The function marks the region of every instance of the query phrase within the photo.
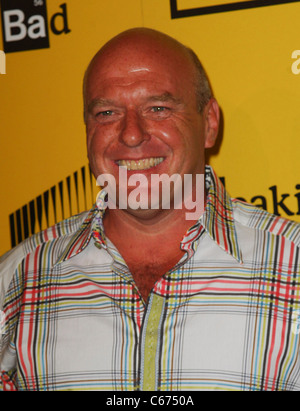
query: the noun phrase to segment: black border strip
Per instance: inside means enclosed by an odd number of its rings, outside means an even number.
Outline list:
[[[94,205],[98,189],[96,189],[96,181],[93,180],[92,172],[88,164],[87,164],[44,192],[14,212],[9,215],[9,224],[12,248],[30,236],[49,227],[49,218],[50,212],[53,213],[54,221],[51,219],[51,224],[57,223],[57,212],[61,209],[62,220],[80,212],[86,211]],[[82,189],[84,197],[84,205],[78,200]],[[72,204],[76,203],[76,210],[72,210]],[[87,189],[89,184],[91,189]],[[81,180],[79,177],[81,171]]]
[[[195,8],[190,9],[178,10],[177,4],[177,0],[170,0],[171,19],[175,19],[194,16],[225,12],[255,8],[282,4],[299,2],[300,0],[251,0],[217,5]]]

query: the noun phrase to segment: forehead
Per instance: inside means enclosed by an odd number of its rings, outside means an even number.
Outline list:
[[[153,84],[165,83],[165,86],[175,86],[183,89],[186,87],[191,88],[191,83],[194,82],[195,74],[195,67],[186,49],[182,46],[170,40],[151,38],[137,38],[123,39],[111,43],[104,47],[95,57],[92,61],[87,71],[86,80],[86,98],[98,86],[114,82],[125,85],[138,78],[153,81]]]

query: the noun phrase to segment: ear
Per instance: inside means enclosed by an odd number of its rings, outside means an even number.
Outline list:
[[[218,105],[217,101],[213,98],[212,97],[206,106],[205,105],[203,116],[205,123],[205,148],[209,148],[213,147],[216,141],[219,129],[220,113],[219,105]]]

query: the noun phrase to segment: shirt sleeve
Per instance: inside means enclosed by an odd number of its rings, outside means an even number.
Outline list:
[[[14,249],[3,255],[0,259],[0,391],[17,391],[15,380],[16,370],[16,355],[14,347],[14,336],[19,314],[22,290],[22,286],[20,280],[20,271],[19,269],[23,255],[23,248],[21,244]]]

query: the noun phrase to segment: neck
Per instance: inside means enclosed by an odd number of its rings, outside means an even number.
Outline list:
[[[189,190],[190,194],[185,196],[184,200],[181,204],[179,209],[175,207],[166,209],[162,208],[158,209],[139,209],[135,210],[131,209],[115,208],[107,209],[104,218],[104,226],[106,234],[110,239],[111,233],[118,232],[119,237],[126,238],[129,233],[137,236],[137,241],[141,238],[149,236],[156,236],[162,233],[167,234],[175,230],[184,235],[188,228],[192,226],[199,218],[204,211],[206,200],[206,195],[203,183],[199,190]]]
[[[119,241],[129,237],[137,242],[146,243],[153,241],[158,241],[160,236],[167,236],[171,235],[181,239],[189,228],[198,220],[187,220],[185,215],[186,210],[182,209],[178,210],[136,210],[132,213],[122,209],[113,209],[107,211],[103,220],[106,235],[113,241],[118,237]]]
[[[174,267],[180,260],[184,253],[180,246],[183,237],[187,231],[196,221],[191,220],[187,220],[183,214],[186,210],[150,210],[146,213],[138,212],[131,213],[126,210],[114,209],[109,209],[105,214],[103,222],[105,230],[107,236],[116,247],[124,259],[144,300],[147,301],[148,296],[156,281],[160,279],[166,272]]]

